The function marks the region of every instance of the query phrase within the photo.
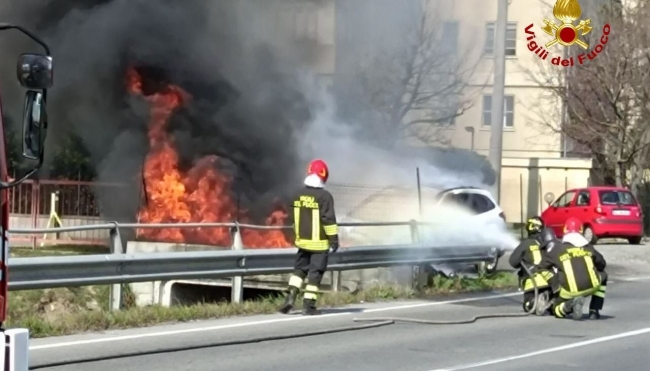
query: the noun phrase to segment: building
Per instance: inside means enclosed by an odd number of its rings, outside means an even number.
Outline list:
[[[252,26],[258,28],[258,35],[271,36],[275,39],[271,42],[285,43],[291,49],[291,53],[298,53],[302,61],[306,61],[310,68],[320,76],[326,84],[331,84],[335,68],[335,31],[336,27],[335,0],[254,0],[253,4],[256,8],[258,17]]]
[[[557,22],[553,16],[554,0],[511,0],[508,11],[506,79],[503,142],[502,207],[517,221],[544,208],[543,193],[552,192],[558,197],[566,187],[587,185],[591,160],[569,160],[573,146],[560,135],[551,131],[542,121],[558,123],[562,119],[562,105],[557,101],[553,101],[548,89],[531,79],[540,65],[539,57],[528,50],[525,29],[531,23],[536,34],[545,44],[550,36],[543,33],[540,27],[545,19]],[[286,30],[288,37],[302,39],[311,46],[310,65],[329,83],[336,83],[337,78],[346,79],[350,71],[370,52],[401,45],[404,29],[419,21],[421,0],[274,0],[280,10],[275,25]],[[470,59],[477,62],[475,74],[465,94],[473,100],[473,106],[462,115],[456,118],[446,132],[452,146],[476,151],[487,156],[490,140],[492,77],[494,44],[494,25],[497,15],[497,0],[431,0],[430,4],[441,14],[444,37],[459,49],[471,47]],[[584,17],[600,0],[581,0]],[[563,47],[555,46],[548,50],[554,56],[562,55]],[[534,195],[534,199],[521,207],[523,198],[530,199]],[[530,186],[534,178],[541,183]],[[601,28],[594,24],[594,33]]]
[[[505,113],[503,139],[503,157],[526,158],[532,157],[547,158],[572,157],[573,145],[559,134],[553,132],[547,123],[558,124],[562,119],[562,105],[552,97],[548,90],[530,77],[538,72],[541,63],[538,56],[528,50],[525,34],[526,25],[534,24],[533,31],[546,43],[549,36],[543,33],[540,27],[545,19],[558,22],[553,16],[553,6],[556,0],[511,0],[508,11]],[[491,101],[494,37],[497,12],[497,0],[429,0],[430,11],[439,15],[443,37],[455,43],[460,53],[469,48],[471,63],[477,62],[476,72],[467,90],[467,96],[474,100],[473,107],[455,120],[453,127],[449,131],[451,146],[476,150],[480,154],[487,155],[489,146],[491,115]],[[336,5],[336,72],[345,78],[345,74],[368,50],[382,48],[399,42],[405,24],[419,22],[420,0],[393,1],[389,0],[337,0]],[[584,0],[580,2],[584,17],[604,1],[600,0]],[[562,55],[565,48],[558,45],[550,48],[551,57]],[[594,24],[594,32],[599,32],[601,26]]]

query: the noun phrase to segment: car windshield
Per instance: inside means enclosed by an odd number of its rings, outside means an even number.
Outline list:
[[[600,201],[602,205],[626,205],[630,206],[638,204],[637,203],[634,197],[630,192],[621,190],[603,190],[599,192]]]

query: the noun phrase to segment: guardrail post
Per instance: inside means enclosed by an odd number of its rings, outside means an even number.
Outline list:
[[[412,277],[412,287],[417,290],[421,289],[427,284],[426,264],[420,264],[413,266]],[[414,244],[418,244],[420,241],[420,236],[419,232],[418,223],[416,220],[410,220],[410,227],[412,242]]]
[[[115,284],[111,286],[110,293],[109,310],[111,311],[120,310],[122,302],[122,284]],[[113,227],[110,231],[110,245],[111,253],[119,255],[124,253],[121,238],[118,227],[116,222],[114,229]]]
[[[231,303],[241,303],[243,300],[243,276],[237,276],[232,278],[231,291]],[[244,250],[244,248],[241,236],[240,226],[237,224],[232,230],[232,238],[233,242],[232,246],[232,250]]]
[[[414,220],[410,220],[409,223],[410,223],[410,227],[412,242],[414,244],[420,243],[420,239],[418,225],[417,221]]]
[[[332,284],[331,282],[332,291],[337,292],[341,290],[341,271],[336,270],[331,272],[332,274]]]

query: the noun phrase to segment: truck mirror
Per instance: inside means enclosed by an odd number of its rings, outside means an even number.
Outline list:
[[[28,89],[47,89],[51,87],[53,83],[53,72],[52,57],[44,55],[27,53],[29,54],[23,54],[18,58],[17,67],[17,76],[19,81],[22,86]]]
[[[45,104],[42,93],[32,90],[26,91],[23,115],[23,156],[30,159],[37,160],[41,158],[43,150],[47,124],[47,120]]]

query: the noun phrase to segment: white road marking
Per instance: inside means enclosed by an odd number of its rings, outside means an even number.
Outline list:
[[[276,318],[267,320],[246,322],[241,322],[232,324],[176,330],[163,331],[129,335],[90,339],[30,346],[29,350],[35,350],[56,348],[110,342],[123,341],[137,339],[175,335],[200,332],[216,331],[225,329],[254,326],[296,321],[313,320],[338,316],[351,315],[357,315],[361,313],[373,313],[387,311],[454,304],[511,297],[521,295],[520,291],[512,293],[477,297],[445,301],[412,304],[390,307],[360,310],[360,312],[348,312],[325,314],[318,316],[294,316],[286,318]],[[650,277],[639,277],[629,279],[636,281],[646,279],[650,279]]]
[[[582,347],[623,338],[631,337],[650,333],[650,328],[644,328],[642,329],[593,339],[561,346],[533,352],[520,355],[507,357],[465,365],[448,368],[431,370],[432,371],[456,371],[477,368],[526,358],[533,357],[540,355],[562,351],[570,349]]]
[[[618,277],[615,279],[626,282],[630,282],[641,281],[650,280],[650,276],[642,276],[638,277]]]
[[[522,295],[520,292],[512,293],[468,298],[453,300],[412,304],[390,307],[361,310],[360,312],[348,312],[325,314],[318,316],[293,316],[286,318],[276,318],[267,320],[235,323],[231,324],[176,330],[163,331],[129,335],[91,339],[47,344],[30,346],[28,350],[36,350],[75,346],[111,342],[175,335],[200,332],[215,331],[219,330],[270,324],[287,322],[313,320],[338,316],[351,315],[358,315],[361,313],[372,313],[386,311],[409,309],[432,306],[436,306],[503,298]]]

